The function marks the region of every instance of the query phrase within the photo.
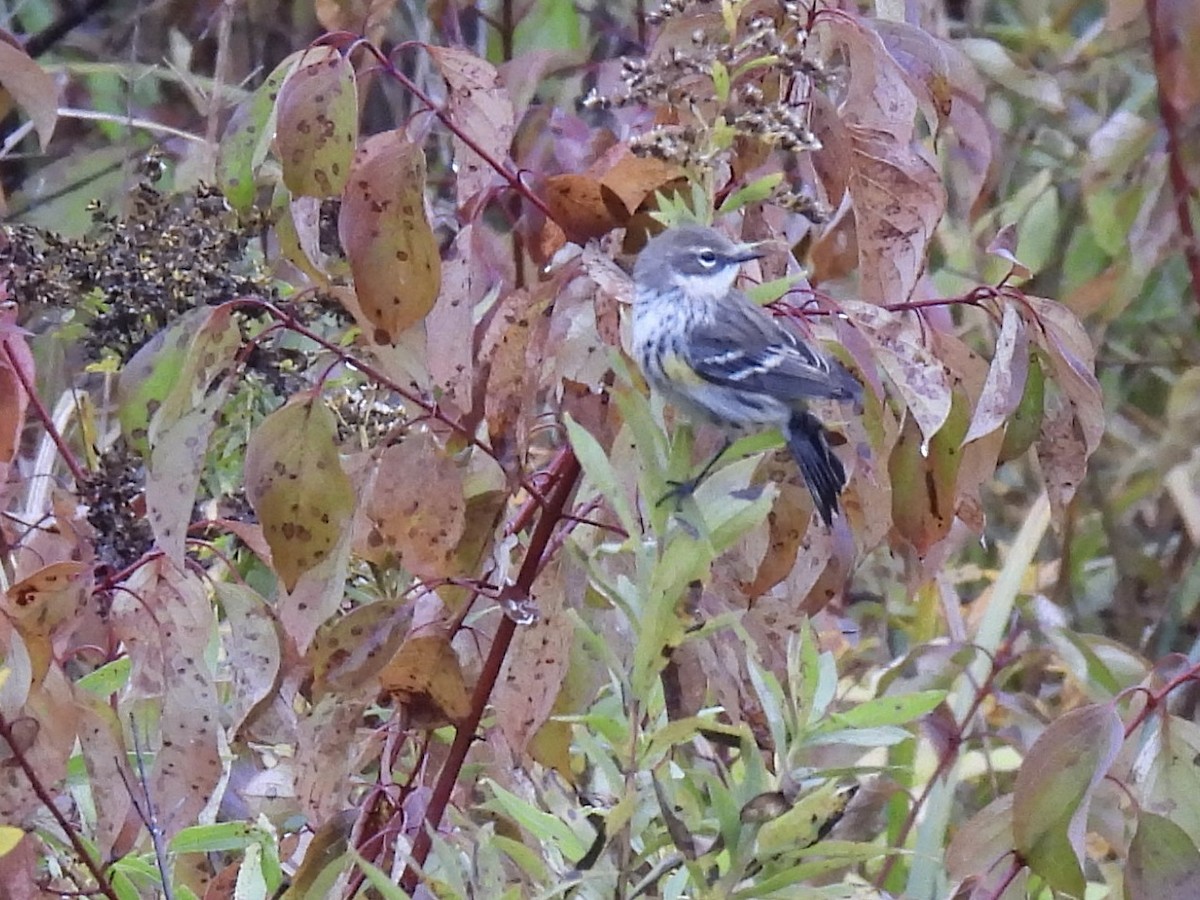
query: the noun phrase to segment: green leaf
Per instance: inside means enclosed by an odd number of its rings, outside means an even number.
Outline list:
[[[129,656],[122,656],[108,663],[82,677],[76,682],[76,686],[96,695],[102,698],[107,698],[123,688],[128,682],[133,662]]]
[[[785,174],[781,171],[768,174],[759,178],[728,195],[722,203],[718,211],[721,216],[735,211],[750,203],[762,202],[771,196],[782,181]],[[790,282],[795,279],[785,279]]]
[[[182,829],[171,841],[169,847],[172,853],[206,853],[244,850],[252,844],[261,842],[267,837],[260,829],[245,822],[226,822],[217,824],[192,826]]]
[[[488,778],[483,781],[495,798],[484,804],[484,808],[507,815],[538,840],[551,842],[564,857],[573,861],[582,857],[587,849],[587,845],[567,824],[556,817],[533,806]]]
[[[881,697],[864,702],[845,712],[835,713],[830,716],[822,730],[829,730],[837,728],[868,728],[882,726],[902,725],[920,718],[933,710],[945,699],[947,691],[931,690],[903,695]]]
[[[570,442],[584,473],[613,509],[627,534],[633,535],[638,532],[637,521],[634,517],[616,473],[603,449],[592,435],[568,414],[563,418]]]
[[[1130,847],[1124,875],[1125,900],[1193,900],[1200,895],[1200,852],[1187,833],[1170,819],[1143,810],[1138,817],[1138,827]]]
[[[365,859],[355,851],[350,850],[352,857],[363,873],[367,882],[375,889],[384,900],[410,900],[409,895],[404,891],[384,872],[376,866]]]
[[[1030,749],[1018,773],[1014,792],[1013,825],[1016,848],[1032,871],[1044,878],[1051,888],[1081,897],[1086,886],[1083,870],[1085,827],[1089,805],[1096,787],[1107,773],[1124,739],[1123,724],[1112,703],[1082,707],[1069,712],[1050,724]]]

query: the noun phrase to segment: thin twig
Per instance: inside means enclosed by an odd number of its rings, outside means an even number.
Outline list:
[[[58,449],[63,460],[72,474],[77,484],[83,484],[87,478],[87,474],[76,459],[55,426],[52,418],[37,393],[34,385],[30,383],[7,340],[3,339],[0,343],[14,373],[26,394],[30,404],[34,409],[44,428]]]
[[[1182,159],[1183,143],[1181,137],[1184,127],[1179,111],[1167,94],[1167,86],[1172,81],[1165,71],[1170,53],[1169,41],[1176,38],[1164,33],[1160,21],[1158,0],[1145,0],[1151,48],[1158,90],[1159,107],[1165,131],[1169,174],[1175,198],[1175,211],[1183,241],[1183,251],[1190,274],[1192,291],[1195,301],[1200,305],[1200,250],[1191,216],[1190,204],[1194,190]],[[1176,48],[1177,53],[1188,52],[1184,47]]]
[[[0,712],[0,738],[7,744],[12,758],[22,770],[39,800],[62,830],[77,856],[96,882],[96,890],[111,900],[119,900],[112,884],[88,851],[74,825],[68,821],[46,789],[27,757],[23,747],[13,734],[11,726],[6,717]]]

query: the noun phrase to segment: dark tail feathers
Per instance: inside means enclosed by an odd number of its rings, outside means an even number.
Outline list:
[[[795,412],[792,417],[785,434],[788,446],[800,469],[820,516],[827,526],[831,525],[834,513],[839,510],[838,497],[846,482],[846,475],[843,465],[830,449],[826,437],[827,431],[817,418],[807,412]]]

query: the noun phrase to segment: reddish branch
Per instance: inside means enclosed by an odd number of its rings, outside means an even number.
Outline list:
[[[35,385],[30,382],[7,341],[5,340],[0,343],[15,375],[20,382],[29,400],[47,433],[55,444],[66,465],[70,470],[77,484],[81,484],[86,480],[87,475],[58,431],[49,412],[43,404],[35,389]]]
[[[1166,135],[1169,174],[1175,198],[1175,210],[1183,240],[1183,251],[1190,274],[1193,296],[1200,305],[1200,251],[1191,217],[1190,204],[1193,189],[1181,155],[1182,146],[1181,137],[1184,128],[1179,111],[1168,94],[1166,86],[1170,80],[1167,68],[1172,50],[1168,43],[1173,39],[1163,28],[1160,19],[1158,0],[1145,0],[1152,54],[1158,88],[1159,107]],[[1175,48],[1177,53],[1186,52],[1185,48]]]
[[[410,860],[400,883],[402,888],[411,894],[416,888],[420,872],[431,848],[433,832],[439,827],[453,789],[457,782],[516,630],[515,620],[506,614],[501,620],[472,696],[470,714],[457,726],[454,740],[427,807],[423,826],[415,837]],[[557,525],[564,519],[567,503],[580,473],[579,463],[569,447],[563,446],[550,464],[549,471],[553,485],[529,542],[525,557],[515,582],[507,592],[513,597],[529,597],[535,579],[549,560],[548,550]]]
[[[524,183],[519,172],[512,169],[502,160],[497,159],[457,124],[446,108],[437,102],[394,65],[391,59],[370,43],[363,44],[376,59],[385,73],[399,83],[416,98],[446,126],[449,130],[490,167],[508,182],[511,188],[525,198],[547,218],[553,221],[555,217],[545,202]],[[396,49],[402,49],[408,46],[425,46],[417,42],[411,42]]]
[[[96,892],[113,900],[119,900],[113,886],[85,846],[75,826],[68,821],[41,781],[25,754],[22,742],[13,735],[11,725],[4,716],[0,713],[0,738],[7,744],[13,759],[22,770],[39,800],[54,819],[70,843],[75,853],[96,883]]]

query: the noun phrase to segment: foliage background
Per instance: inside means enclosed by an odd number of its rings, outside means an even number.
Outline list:
[[[0,309],[0,527],[5,614],[0,621],[0,883],[6,896],[381,896],[1190,897],[1200,895],[1200,812],[1194,694],[1199,595],[1200,251],[1195,242],[1200,15],[1189,2],[727,3],[404,2],[155,4],[26,2],[0,6],[4,292]],[[697,216],[777,247],[745,280],[749,294],[840,354],[869,388],[863,410],[829,409],[852,480],[832,531],[813,524],[808,497],[771,436],[752,438],[677,511],[652,503],[715,443],[648,399],[622,351],[628,264],[650,227]]]

